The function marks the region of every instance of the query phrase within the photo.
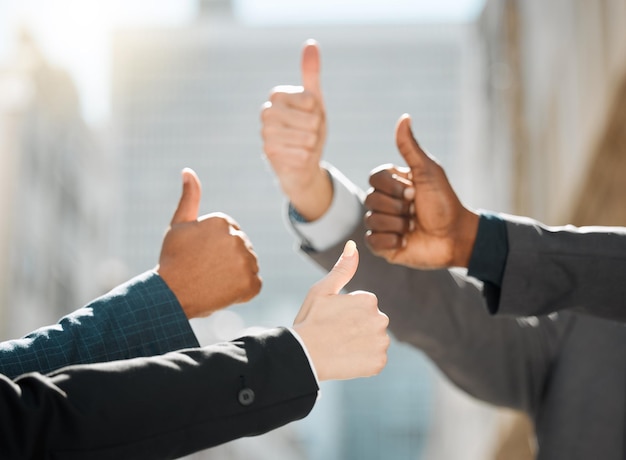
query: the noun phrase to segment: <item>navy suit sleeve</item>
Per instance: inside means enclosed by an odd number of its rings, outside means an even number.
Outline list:
[[[277,328],[226,343],[169,353],[162,356],[69,367],[45,376],[33,373],[22,376],[14,381],[0,376],[0,459],[30,458],[79,460],[90,459],[172,459],[244,436],[257,435],[306,416],[315,404],[318,387],[304,351],[295,337],[286,328]]]
[[[60,320],[57,324],[39,329],[20,339],[0,343],[0,373],[10,378],[29,372],[47,373],[68,365],[99,362],[162,354],[173,350],[200,346],[184,313],[173,293],[155,272],[149,270]]]
[[[498,214],[481,211],[478,229],[468,268],[468,275],[483,281],[483,293],[488,311],[495,315],[498,311],[503,274],[508,254],[508,240],[505,222]]]

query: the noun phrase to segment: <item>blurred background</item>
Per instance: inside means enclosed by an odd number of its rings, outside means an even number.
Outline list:
[[[15,338],[64,315],[130,277],[156,265],[160,244],[181,191],[180,172],[186,165],[195,169],[203,182],[202,214],[218,210],[233,215],[250,237],[259,256],[264,291],[251,302],[191,323],[202,344],[234,338],[250,328],[290,324],[309,288],[323,273],[294,251],[295,240],[284,225],[284,199],[262,154],[259,113],[273,85],[299,83],[300,49],[306,38],[318,39],[322,52],[322,81],[330,128],[325,157],[365,188],[370,169],[384,162],[399,162],[392,131],[401,113],[412,113],[414,130],[422,145],[439,158],[462,199],[473,207],[529,215],[554,225],[567,223],[625,225],[626,119],[626,0],[451,0],[442,1],[133,0],[0,0],[0,340]],[[532,440],[524,417],[483,404],[455,390],[420,351],[393,342],[386,369],[374,379],[322,384],[321,397],[309,417],[263,436],[239,440],[189,457],[195,459],[308,459],[312,460],[425,459],[532,459]]]

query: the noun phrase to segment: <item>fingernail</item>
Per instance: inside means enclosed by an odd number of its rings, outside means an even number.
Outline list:
[[[343,252],[343,256],[347,258],[353,257],[356,251],[356,243],[352,240],[348,240],[345,245],[344,248]]]
[[[413,200],[413,199],[415,196],[415,189],[411,187],[408,187],[404,189],[404,193],[403,194],[405,199],[408,200]]]

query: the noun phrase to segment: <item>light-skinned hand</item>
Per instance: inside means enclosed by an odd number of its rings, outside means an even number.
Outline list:
[[[198,217],[201,194],[201,184],[195,172],[186,167],[182,172],[183,182],[183,190],[179,203],[163,241],[159,262],[155,270],[174,293],[188,318],[202,317],[235,303],[247,302],[259,293],[262,282],[258,274],[259,270],[257,258],[249,239],[234,219],[223,213],[212,213]]]
[[[321,280],[311,288],[294,322],[294,327],[304,342],[310,355],[320,380],[342,380],[376,375],[383,369],[387,361],[387,351],[390,341],[387,331],[389,320],[387,316],[378,309],[377,297],[369,292],[357,291],[346,294],[338,294],[356,273],[359,260],[358,252],[353,241],[348,241],[341,256],[332,270]]]
[[[419,146],[412,133],[409,115],[403,115],[396,125],[396,141],[398,149],[408,167],[400,167],[392,165],[383,165],[373,170],[370,176],[371,188],[364,203],[369,210],[365,217],[367,229],[366,241],[373,253],[383,257],[389,262],[422,269],[432,269],[456,266],[467,267],[469,262],[478,227],[479,215],[461,203],[451,186],[441,165]]]
[[[261,112],[263,146],[265,154],[278,179],[282,190],[301,215],[311,222],[325,213],[332,200],[332,185],[327,173],[320,164],[326,139],[326,116],[321,88],[320,75],[321,64],[319,46],[313,39],[305,43],[302,53],[301,70],[302,86],[278,86],[273,89]]]

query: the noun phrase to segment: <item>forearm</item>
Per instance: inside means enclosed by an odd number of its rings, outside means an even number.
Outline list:
[[[474,396],[490,403],[516,408],[532,413],[554,354],[564,330],[564,322],[545,318],[540,320],[535,327],[528,327],[511,318],[493,318],[487,313],[480,289],[465,278],[446,270],[421,271],[387,263],[384,259],[374,256],[365,246],[363,238],[365,228],[361,225],[348,237],[354,240],[360,248],[360,269],[346,288],[350,290],[366,289],[377,294],[381,310],[390,317],[389,329],[397,339],[425,352],[456,385]],[[342,247],[338,245],[324,252],[305,251],[316,263],[329,270]]]
[[[314,177],[306,187],[297,187],[288,192],[288,198],[293,206],[302,217],[308,221],[312,221],[316,220],[326,213],[333,199],[333,189],[332,182],[326,170],[321,164]]]
[[[275,329],[229,343],[171,353],[162,356],[99,364],[75,366],[55,372],[48,377],[33,375],[24,376],[15,382],[1,381],[3,405],[8,414],[0,418],[0,451],[3,458],[21,458],[98,459],[175,458],[240,437],[260,434],[307,415],[315,402],[318,388],[305,355],[297,340],[285,329]],[[241,403],[240,392],[244,389],[252,390],[253,398]]]
[[[626,321],[626,284],[623,277],[626,272],[626,230],[622,227],[548,227],[530,219],[513,216],[505,216],[509,243],[509,251],[503,277],[499,313],[515,315],[541,315],[564,309],[568,309],[614,320]]]
[[[0,343],[0,373],[12,378],[27,372],[47,373],[67,365],[99,362],[162,354],[173,350],[198,346],[197,340],[176,298],[159,276],[152,272],[146,272],[60,320],[58,324],[40,329],[21,339]]]

